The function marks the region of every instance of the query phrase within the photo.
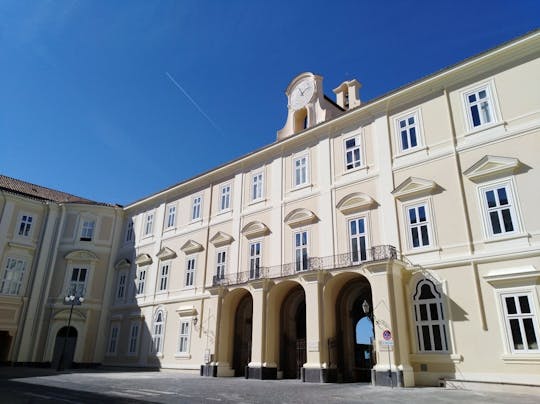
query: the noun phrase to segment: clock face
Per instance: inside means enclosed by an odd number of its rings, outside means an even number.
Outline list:
[[[291,94],[291,105],[293,109],[299,109],[305,106],[311,99],[314,93],[314,84],[310,79],[305,79],[299,82],[293,90]]]

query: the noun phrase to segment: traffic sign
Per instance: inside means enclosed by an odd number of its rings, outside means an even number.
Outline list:
[[[384,329],[383,336],[384,340],[388,341],[392,339],[392,336],[390,330],[386,329],[385,331]]]

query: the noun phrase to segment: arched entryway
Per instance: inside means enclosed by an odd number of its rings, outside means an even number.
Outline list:
[[[9,333],[8,331],[0,331],[0,363],[3,363],[8,361],[10,347],[11,347],[12,338]]]
[[[280,324],[281,331],[280,336],[280,369],[283,373],[283,378],[301,378],[301,370],[306,360],[306,314],[305,293],[302,287],[298,285],[291,290],[285,298],[281,307]]]
[[[57,368],[62,360],[62,364],[61,368],[68,369],[72,367],[75,353],[77,338],[77,330],[73,327],[69,327],[65,326],[60,329],[56,336],[52,364],[52,368]]]
[[[337,362],[337,375],[338,381],[349,382],[369,382],[371,378],[371,370],[375,363],[373,347],[373,324],[369,314],[364,313],[363,304],[367,302],[369,309],[373,307],[372,303],[371,286],[365,277],[356,277],[344,284],[337,298],[335,307],[336,325],[336,334],[331,349],[330,355],[335,357]]]
[[[233,367],[235,376],[245,376],[246,372],[246,368],[251,359],[252,333],[253,300],[251,294],[247,293],[241,299],[237,307],[235,315],[234,332],[233,363]]]

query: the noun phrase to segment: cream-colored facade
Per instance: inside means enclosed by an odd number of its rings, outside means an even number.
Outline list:
[[[540,385],[540,328],[540,217],[533,202],[539,199],[537,168],[540,164],[540,32],[532,33],[363,104],[359,98],[360,83],[353,79],[335,88],[336,103],[324,95],[322,77],[307,72],[293,79],[286,91],[288,115],[275,143],[222,166],[124,207],[122,229],[117,224],[118,207],[99,207],[101,215],[112,217],[111,236],[102,248],[96,244],[93,261],[104,267],[91,272],[104,276],[93,289],[104,297],[91,316],[77,318],[85,349],[75,361],[181,369],[209,376],[245,376],[251,378],[301,378],[306,381],[366,381],[403,386],[437,385],[439,378]],[[80,248],[60,237],[48,296],[52,308],[61,291],[63,268],[69,267],[70,252]],[[62,323],[52,321],[43,333],[42,355],[16,361],[46,361],[52,358],[52,341]],[[101,339],[88,333],[95,326],[106,331]]]

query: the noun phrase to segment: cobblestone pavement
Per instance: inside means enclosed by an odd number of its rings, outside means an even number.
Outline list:
[[[57,372],[47,369],[0,367],[0,403],[139,403],[143,402],[166,403],[311,403],[319,402],[346,403],[456,403],[518,403],[523,404],[540,402],[539,396],[531,394],[516,394],[432,388],[401,388],[375,387],[365,384],[314,384],[291,380],[268,381],[250,380],[239,378],[205,378],[175,371],[150,372],[146,371],[77,370],[70,372]]]

